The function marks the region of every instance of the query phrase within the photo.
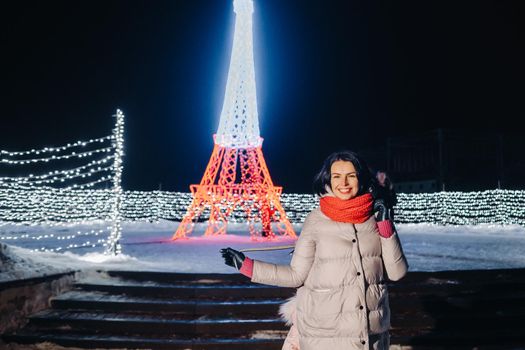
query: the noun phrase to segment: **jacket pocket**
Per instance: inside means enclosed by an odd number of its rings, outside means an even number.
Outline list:
[[[318,337],[330,337],[336,335],[340,320],[343,300],[341,289],[312,289],[302,288],[301,293],[298,293],[298,328],[300,333],[307,336]]]

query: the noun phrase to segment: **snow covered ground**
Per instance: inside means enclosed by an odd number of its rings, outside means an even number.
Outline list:
[[[123,254],[115,257],[104,255],[102,246],[77,248],[61,253],[32,251],[41,247],[52,248],[91,241],[107,237],[107,230],[102,234],[97,231],[106,229],[108,223],[98,222],[57,227],[35,226],[0,225],[0,240],[4,257],[0,261],[0,281],[31,277],[72,269],[88,271],[102,269],[136,270],[211,273],[235,273],[235,270],[223,263],[218,249],[229,246],[236,249],[294,244],[294,240],[283,238],[270,242],[255,242],[251,240],[245,224],[233,224],[229,226],[229,235],[209,238],[203,236],[204,224],[199,224],[189,239],[176,241],[169,240],[178,224],[169,220],[156,223],[130,222],[123,224],[122,246]],[[440,226],[428,224],[398,224],[398,231],[412,271],[425,271],[508,268],[525,267],[525,228],[517,225]],[[252,258],[283,264],[289,263],[291,257],[288,250],[246,253]],[[299,232],[302,224],[293,227]],[[91,232],[88,236],[77,232]]]

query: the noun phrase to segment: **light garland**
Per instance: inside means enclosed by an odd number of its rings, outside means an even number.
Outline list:
[[[513,190],[490,190],[478,192],[444,192],[420,194],[398,194],[398,203],[395,208],[396,222],[405,223],[418,223],[423,222],[446,225],[477,224],[483,223],[492,224],[516,224],[525,225],[525,191]],[[0,211],[0,225],[13,222],[25,225],[40,225],[54,222],[71,223],[80,223],[107,219],[112,217],[113,203],[113,190],[81,190],[71,191],[59,189],[42,188],[34,190],[10,189],[0,189],[0,202],[5,203],[6,209]],[[154,222],[162,219],[180,221],[192,199],[190,193],[159,191],[123,191],[121,202],[121,219],[129,221],[147,221]],[[295,223],[302,223],[310,211],[318,207],[318,197],[307,194],[281,194],[281,200],[290,220]],[[232,222],[246,222],[246,216],[241,209],[232,213]],[[202,218],[207,218],[206,212],[209,208],[202,214]]]
[[[16,236],[5,236],[1,238],[4,240],[9,240],[26,239],[39,240],[51,238],[55,238],[58,240],[65,240],[74,239],[80,236],[88,236],[93,235],[97,236],[100,234],[105,232],[105,230],[90,230],[92,231],[85,232],[77,231],[76,234],[66,235],[56,235],[52,233],[48,234],[40,234],[37,236],[32,236],[28,234],[24,234]]]
[[[12,151],[0,150],[0,155],[10,157],[16,157],[26,155],[35,154],[37,155],[43,153],[62,152],[71,148],[78,147],[85,147],[91,144],[98,142],[102,143],[107,140],[111,140],[114,136],[110,135],[108,136],[96,139],[92,139],[87,141],[78,141],[72,144],[68,144],[64,146],[58,147],[47,147],[43,149],[37,149],[39,150],[34,149],[27,151]]]
[[[112,205],[111,220],[112,222],[111,233],[107,243],[106,253],[116,255],[120,253],[121,251],[120,239],[122,230],[121,225],[121,216],[122,194],[121,180],[122,174],[122,158],[124,154],[123,150],[124,116],[121,110],[117,109],[117,113],[113,116],[116,118],[116,126],[114,130],[114,136],[115,134],[114,142],[115,154],[113,166],[114,178],[113,177]]]
[[[94,166],[103,164],[108,162],[114,158],[114,155],[110,155],[100,160],[96,160],[82,166],[66,170],[58,171],[53,171],[46,174],[40,175],[36,175],[30,174],[26,177],[0,177],[0,183],[21,184],[25,184],[29,183],[33,184],[52,183],[52,182],[64,179],[69,180],[74,175],[82,175],[82,171],[89,169]],[[99,167],[95,169],[99,171],[103,168]],[[38,183],[39,180],[44,181],[49,181],[47,182],[42,182]],[[92,169],[87,173],[93,173]],[[73,175],[69,178],[68,175]],[[52,175],[54,177],[49,179]],[[108,167],[107,169],[112,169]]]
[[[75,239],[76,241],[80,237],[96,237],[100,235],[105,235],[107,231],[106,229],[102,229],[98,230],[92,230],[85,232],[77,231],[76,233],[65,235],[60,235],[52,233],[48,234],[39,234],[33,236],[29,234],[15,235],[10,236],[8,235],[1,237],[1,240],[10,241],[44,241],[54,239],[58,241],[66,241]],[[94,242],[88,241],[81,243],[70,243],[64,246],[60,246],[55,242],[51,242],[52,247],[42,246],[32,250],[37,251],[56,252],[78,248],[103,246],[106,242],[106,238],[99,238]]]
[[[21,179],[15,182],[18,184],[25,185],[37,185],[57,183],[62,183],[67,180],[71,180],[77,178],[84,178],[93,176],[97,174],[97,173],[111,171],[114,167],[107,167],[103,168],[100,167],[92,169],[85,173],[81,173],[79,172],[72,175],[62,176],[55,176],[49,179],[41,180],[33,180]],[[42,175],[42,177],[49,177],[49,175]],[[72,187],[76,185],[72,185]]]
[[[398,193],[399,204],[395,207],[396,221],[406,223],[413,223],[428,222],[437,224],[448,225],[504,224],[525,224],[525,191],[496,189],[492,190],[472,192],[448,192],[413,194]]]
[[[0,202],[5,203],[9,209],[0,211],[0,226],[14,223],[27,226],[46,225],[58,226],[66,228],[78,224],[87,224],[93,225],[111,219],[112,239],[89,239],[84,242],[77,242],[79,237],[102,236],[107,230],[96,230],[59,235],[55,234],[42,234],[32,235],[25,233],[20,234],[0,235],[0,240],[44,242],[55,238],[54,244],[39,246],[36,250],[60,251],[83,248],[103,246],[113,254],[113,249],[120,251],[119,243],[121,235],[120,220],[153,222],[163,219],[180,221],[192,199],[190,193],[158,191],[122,191],[120,215],[114,225],[113,220],[116,210],[113,190],[80,190],[72,191],[60,189],[42,188],[37,190],[0,189]],[[498,190],[475,192],[446,192],[419,194],[398,193],[398,204],[395,208],[397,223],[432,223],[441,225],[512,224],[525,225],[525,191]],[[318,207],[318,197],[307,194],[282,194],[281,201],[291,222],[302,223],[308,213]],[[232,213],[231,222],[243,223],[247,221],[246,215],[241,209]],[[209,216],[209,207],[202,215],[204,219]],[[67,243],[72,240],[76,242],[63,245],[57,242]],[[10,205],[22,202],[22,206]]]
[[[121,185],[123,148],[124,114],[117,109],[115,127],[113,135],[84,142],[79,141],[66,146],[21,152],[0,151],[6,157],[57,152],[111,140],[113,145],[96,150],[44,158],[36,158],[22,161],[34,163],[43,159],[66,159],[76,157],[83,158],[112,149],[114,153],[98,160],[92,160],[84,165],[60,171],[55,170],[45,174],[20,177],[0,177],[0,226],[15,225],[19,227],[43,225],[69,230],[75,225],[89,223],[90,226],[109,222],[110,226],[102,229],[64,234],[38,232],[34,234],[24,233],[0,234],[0,240],[34,242],[30,245],[41,244],[34,250],[43,251],[57,251],[104,246],[106,254],[117,254],[121,252],[122,220],[136,221],[181,220],[192,200],[191,193],[156,191],[123,191]],[[396,222],[405,223],[431,223],[443,225],[512,224],[525,225],[525,191],[501,190],[490,190],[474,192],[447,192],[412,194],[398,193],[398,203],[395,208]],[[307,194],[281,194],[280,199],[290,221],[296,223],[302,223],[310,211],[318,207],[318,197]],[[249,221],[244,210],[232,210],[229,222],[239,223]],[[113,182],[113,189],[92,189],[96,184]],[[98,174],[98,178],[90,182],[67,184],[71,180],[87,179]],[[201,217],[206,218],[210,216],[210,208],[205,206]],[[15,158],[3,164],[26,164]],[[109,238],[101,237],[110,230]],[[100,166],[112,162],[112,166]],[[100,177],[105,171],[109,174]]]
[[[65,235],[48,234],[28,235],[1,235],[0,240],[16,240],[45,241],[52,240],[59,241],[76,240],[80,237],[87,238],[110,231],[109,238],[77,242],[62,246],[51,244],[53,248],[42,246],[35,250],[44,251],[56,251],[88,247],[105,246],[106,253],[118,254],[120,250],[121,222],[120,210],[122,199],[122,190],[121,186],[123,149],[124,115],[121,110],[117,110],[115,127],[112,135],[87,141],[79,141],[60,147],[48,147],[39,150],[21,151],[13,152],[2,150],[0,164],[6,167],[52,162],[67,159],[85,159],[90,160],[83,165],[63,170],[55,170],[42,174],[31,174],[20,177],[0,177],[0,225],[12,224],[32,226],[36,225],[67,226],[73,223],[82,223],[88,218],[92,220],[111,220],[111,226],[103,230],[94,230]],[[96,144],[103,144],[111,140],[111,146],[79,151],[76,147],[92,147]],[[90,189],[99,184],[111,182],[113,183],[113,190]],[[114,152],[101,159],[92,159],[96,154]],[[29,155],[34,157],[30,159],[19,159]],[[110,161],[114,161],[111,165],[106,166]],[[63,154],[66,150],[71,153]]]
[[[74,152],[68,155],[64,155],[60,156],[52,155],[51,157],[43,158],[38,158],[23,160],[18,160],[0,159],[0,163],[9,164],[18,164],[20,165],[37,163],[42,162],[48,162],[58,160],[74,158],[82,158],[89,157],[93,155],[98,153],[109,152],[113,150],[113,147],[106,147],[108,148],[95,149],[97,150],[82,152],[78,153]]]

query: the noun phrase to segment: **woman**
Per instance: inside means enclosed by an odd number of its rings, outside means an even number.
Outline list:
[[[247,258],[242,253],[229,248],[220,250],[227,264],[239,268],[242,273],[250,277],[252,282],[285,287],[299,287],[294,305],[287,305],[293,309],[293,325],[282,349],[320,350],[389,349],[390,315],[386,279],[397,281],[406,274],[408,267],[397,235],[392,229],[384,203],[380,200],[375,201],[370,193],[374,180],[364,161],[353,152],[344,151],[332,154],[325,161],[314,181],[314,190],[320,197],[320,208],[313,210],[306,219],[289,266],[272,264]],[[375,209],[378,222],[373,214]]]

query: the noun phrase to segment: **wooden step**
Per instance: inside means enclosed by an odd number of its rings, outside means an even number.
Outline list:
[[[245,284],[250,282],[249,278],[236,272],[232,272],[231,274],[223,273],[201,273],[197,274],[187,273],[160,272],[156,271],[118,271],[100,271],[111,277],[128,281],[145,282],[170,283],[186,283],[209,284],[217,283],[220,284]]]
[[[70,291],[52,299],[51,300],[51,306],[56,309],[91,310],[98,310],[101,312],[114,312],[119,311],[123,312],[158,313],[171,313],[175,314],[186,313],[197,315],[261,315],[274,316],[278,315],[279,306],[286,301],[282,298],[260,299],[231,300],[203,299],[173,299],[140,297],[121,295],[117,295],[98,292]]]
[[[109,271],[110,278],[76,284],[76,289],[51,300],[52,309],[32,316],[25,328],[15,333],[3,335],[3,340],[27,343],[47,341],[65,346],[80,348],[191,349],[280,349],[288,329],[277,316],[278,306],[295,293],[295,289],[251,284],[246,277],[236,274],[181,274],[121,271]],[[410,273],[400,282],[388,283],[392,313],[391,344],[411,346],[416,350],[505,349],[525,349],[525,328],[522,324],[525,317],[525,269],[508,270],[454,271],[423,273]]]
[[[141,349],[164,350],[262,350],[279,350],[282,348],[283,340],[280,336],[275,336],[271,339],[271,334],[265,338],[204,338],[186,339],[149,337],[105,335],[90,335],[74,333],[65,334],[45,332],[18,332],[17,334],[5,335],[4,338],[7,342],[12,342],[22,344],[33,344],[47,342],[60,345],[64,347],[82,348],[115,349]]]
[[[153,295],[164,298],[207,299],[221,299],[225,300],[243,298],[288,298],[295,294],[296,290],[292,288],[282,288],[253,284],[242,284],[238,285],[222,284],[203,284],[190,285],[182,284],[166,284],[150,285],[133,282],[116,284],[110,281],[103,283],[78,283],[74,285],[77,290],[92,291],[96,291],[114,294],[122,294],[130,296],[149,296]]]
[[[46,310],[30,317],[29,327],[39,330],[61,328],[84,330],[116,334],[153,334],[157,335],[176,334],[187,336],[196,336],[209,335],[213,336],[226,335],[244,335],[256,331],[279,330],[286,330],[287,328],[282,320],[278,317],[268,318],[208,317],[195,318],[190,315],[186,317],[179,317],[160,315],[151,316],[116,313],[107,313],[63,310]]]

